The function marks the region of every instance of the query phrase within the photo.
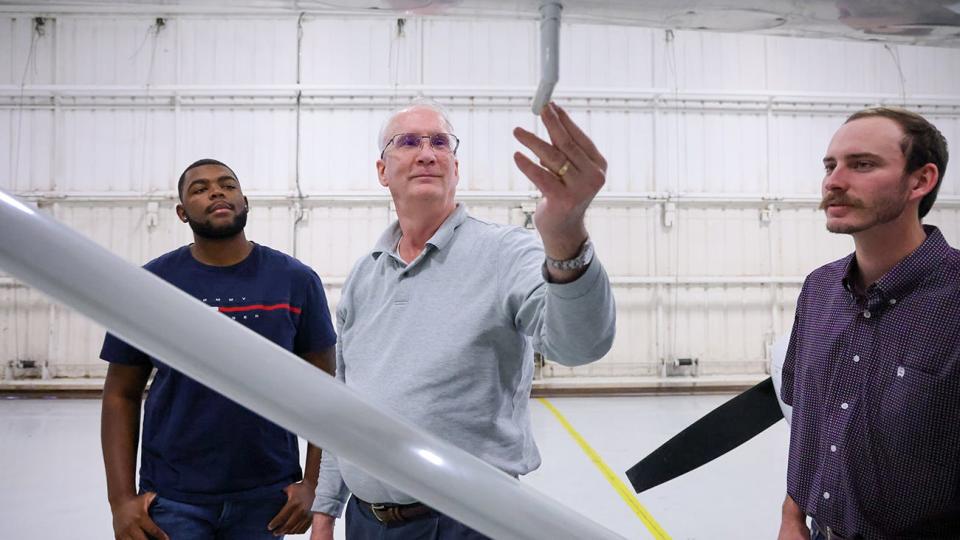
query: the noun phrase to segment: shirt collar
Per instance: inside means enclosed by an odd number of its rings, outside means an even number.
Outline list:
[[[456,229],[467,219],[468,215],[465,205],[458,202],[454,211],[446,219],[440,227],[426,243],[437,249],[444,249],[450,242]],[[398,220],[392,223],[379,238],[371,252],[371,256],[375,259],[383,253],[396,254],[397,246],[402,234]]]
[[[912,253],[898,263],[867,290],[867,297],[871,296],[875,289],[884,298],[897,299],[901,298],[917,287],[925,279],[934,272],[949,253],[950,247],[937,227],[924,224],[923,228],[927,235],[923,243]],[[846,290],[854,294],[854,279],[857,268],[855,255],[851,255],[847,261],[842,284]]]

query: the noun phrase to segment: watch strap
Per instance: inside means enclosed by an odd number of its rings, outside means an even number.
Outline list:
[[[589,238],[582,244],[579,253],[572,258],[564,260],[554,259],[546,255],[545,265],[550,268],[562,271],[572,271],[579,270],[589,265],[593,258],[594,252],[592,243]]]

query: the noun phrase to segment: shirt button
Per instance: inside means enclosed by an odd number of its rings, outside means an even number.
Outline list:
[[[895,305],[897,302],[897,300],[895,299],[891,299],[887,302],[891,305]]]
[[[853,361],[855,362],[859,362],[860,360],[860,359],[859,355],[854,355],[853,357]]]
[[[837,448],[835,445],[831,445],[830,447],[830,451],[832,452],[836,452]]]
[[[845,410],[848,409],[849,406],[848,403],[845,402],[840,405],[841,409]]]
[[[862,314],[864,318],[868,318],[867,319],[871,318],[872,314],[871,314],[870,310],[864,310]]]
[[[823,497],[825,499],[829,499],[830,497],[830,493],[828,492],[824,492]]]

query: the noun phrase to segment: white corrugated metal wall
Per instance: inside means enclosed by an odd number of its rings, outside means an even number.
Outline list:
[[[376,134],[388,109],[421,92],[448,105],[461,139],[461,197],[477,215],[523,225],[532,187],[512,164],[512,126],[537,127],[528,107],[538,72],[537,23],[531,19],[398,18],[384,15],[258,14],[181,15],[46,13],[41,26],[27,13],[3,15],[0,7],[0,187],[37,203],[42,209],[138,265],[189,240],[189,229],[174,218],[175,179],[186,163],[208,155],[232,164],[253,204],[248,237],[296,255],[320,272],[334,305],[344,276],[392,217],[389,198],[375,181]],[[768,342],[788,329],[802,276],[853,248],[849,238],[826,233],[817,206],[821,156],[833,131],[851,111],[879,102],[901,103],[926,113],[952,142],[960,140],[960,50],[761,36],[654,30],[633,27],[563,24],[558,99],[593,137],[610,162],[608,184],[589,211],[590,231],[613,281],[619,308],[618,338],[611,353],[598,363],[573,370],[548,365],[545,377],[658,375],[662,359],[699,358],[701,374],[761,373],[765,368]],[[0,363],[16,367],[29,360],[46,370],[4,369],[5,378],[41,373],[50,377],[97,376],[106,370],[97,356],[103,329],[10,279],[0,277]],[[960,245],[960,184],[949,173],[929,222],[942,226],[949,241]]]

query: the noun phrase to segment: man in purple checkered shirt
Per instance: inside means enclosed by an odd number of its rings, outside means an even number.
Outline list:
[[[960,252],[950,247],[936,227],[920,224],[934,202],[948,159],[946,142],[940,132],[921,116],[901,109],[875,108],[854,113],[835,134],[826,152],[821,209],[825,210],[828,231],[853,235],[856,253],[815,270],[803,284],[783,372],[783,400],[793,406],[787,488],[779,537],[783,540],[849,538],[960,538],[960,264]],[[804,517],[812,517],[809,530]]]

